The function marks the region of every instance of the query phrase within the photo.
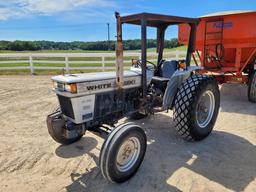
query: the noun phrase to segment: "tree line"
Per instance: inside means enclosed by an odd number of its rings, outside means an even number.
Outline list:
[[[2,41],[4,40],[0,41],[0,50],[24,51],[48,50],[110,50],[115,50],[115,41],[109,41],[111,42],[106,41],[84,42],[80,41],[68,42],[64,42],[42,41]],[[141,47],[141,42],[138,38],[134,40],[124,40],[123,42],[125,51],[126,50],[133,50],[140,49]],[[178,39],[174,38],[170,40],[165,40],[165,48],[172,48],[180,46]],[[147,47],[149,48],[153,48],[157,47],[157,41],[154,39],[151,39],[147,40]]]

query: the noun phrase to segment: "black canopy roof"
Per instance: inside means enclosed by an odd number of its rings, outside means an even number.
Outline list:
[[[141,21],[143,20],[146,21],[147,25],[148,26],[153,27],[157,27],[165,25],[170,25],[186,23],[190,24],[194,24],[199,23],[200,19],[184,17],[174,16],[165,15],[148,13],[138,13],[140,14],[135,14],[121,17],[121,23],[133,24],[137,25],[141,25]]]

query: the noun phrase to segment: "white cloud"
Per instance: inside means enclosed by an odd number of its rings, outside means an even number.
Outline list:
[[[9,18],[16,17],[22,17],[24,15],[23,11],[13,11],[13,9],[9,8],[0,7],[0,21],[3,20],[8,20]]]
[[[7,20],[11,15],[10,16],[11,10],[7,8],[0,8],[0,20]]]
[[[10,1],[4,3],[0,3],[0,20],[6,20],[13,17],[22,16],[33,14],[50,15],[52,15],[59,12],[69,11],[81,8],[89,8],[94,9],[92,8],[107,7],[111,7],[115,6],[115,5],[113,1],[105,0],[8,0]]]

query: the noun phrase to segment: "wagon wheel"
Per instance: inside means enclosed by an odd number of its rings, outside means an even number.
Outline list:
[[[248,91],[248,98],[250,102],[256,103],[256,70],[249,76]]]
[[[208,76],[202,75],[194,75],[187,79],[181,86],[178,92],[175,100],[174,109],[174,117],[175,127],[178,132],[184,139],[189,140],[201,140],[208,136],[211,132],[213,128],[218,115],[219,108],[220,102],[220,95],[219,91],[218,86],[214,78]]]

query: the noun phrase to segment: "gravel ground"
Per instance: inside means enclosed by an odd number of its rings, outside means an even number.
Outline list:
[[[49,76],[0,76],[0,117],[1,121],[0,138],[0,191],[121,191],[196,191],[256,191],[256,104],[248,103],[246,93],[246,87],[241,85],[225,85],[221,87],[221,107],[219,116],[213,132],[208,138],[200,142],[186,142],[179,138],[173,129],[172,112],[166,113],[159,113],[137,122],[145,129],[148,139],[148,147],[145,159],[138,173],[129,181],[120,185],[110,183],[103,178],[97,165],[100,149],[104,140],[88,132],[80,141],[68,146],[62,146],[53,141],[48,134],[45,121],[46,116],[57,102],[55,95],[51,91],[51,82]]]

